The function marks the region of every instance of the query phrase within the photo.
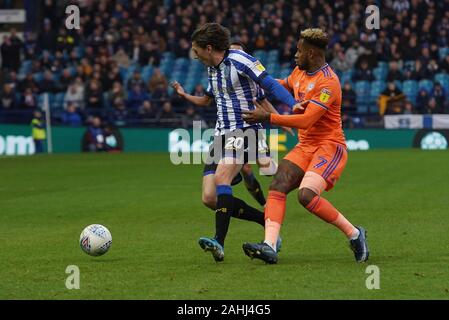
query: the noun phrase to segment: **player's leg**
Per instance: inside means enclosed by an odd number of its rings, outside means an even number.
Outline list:
[[[263,243],[243,243],[243,249],[245,254],[252,258],[257,258],[269,263],[277,263],[277,244],[281,227],[285,216],[286,198],[287,194],[300,185],[304,172],[298,164],[302,161],[307,161],[307,156],[304,155],[295,148],[281,162],[274,178],[270,185],[267,202],[265,210],[265,237]]]
[[[313,159],[300,185],[298,195],[298,201],[309,211],[328,223],[333,225],[343,232],[350,241],[351,246],[355,248],[356,260],[360,262],[367,260],[369,255],[368,249],[365,238],[365,230],[360,227],[356,227],[346,219],[344,215],[335,208],[328,200],[324,199],[321,195],[324,190],[332,188],[343,171],[347,158],[346,150],[341,146],[335,146],[335,148],[328,147],[319,149]]]
[[[266,202],[262,189],[251,168],[251,164],[245,164],[242,169],[241,171],[245,183],[245,187],[246,187],[248,191],[258,203],[262,206],[264,206]]]

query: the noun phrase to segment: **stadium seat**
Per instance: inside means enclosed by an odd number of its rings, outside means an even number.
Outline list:
[[[347,82],[349,82],[354,88],[354,84],[352,80],[352,77],[354,73],[354,70],[353,69],[343,72],[340,81],[341,79],[341,84],[343,85]]]
[[[376,80],[381,81],[385,81],[387,77],[388,73],[388,69],[386,69],[382,67],[378,67],[374,69],[373,68],[373,73]]]
[[[358,103],[368,102],[370,98],[370,83],[367,81],[357,81],[355,85],[355,90],[357,98],[356,99]]]
[[[442,60],[446,58],[449,54],[449,47],[442,47],[444,48],[439,48],[439,56],[440,60]]]
[[[418,90],[424,89],[425,90],[429,93],[431,93],[433,89],[433,82],[430,80],[424,79],[420,81],[419,80],[418,86]]]
[[[374,81],[371,83],[370,96],[370,102],[374,103],[375,102],[376,102],[380,94],[384,91],[386,87],[386,83],[383,81],[377,80],[379,81]]]
[[[253,55],[254,57],[263,63],[265,63],[267,55],[267,53],[265,51],[261,50],[256,50]]]
[[[434,78],[435,82],[439,82],[442,86],[446,92],[446,94],[449,94],[449,75],[444,73],[440,73],[436,75],[435,76]]]
[[[413,80],[407,80],[402,83],[402,90],[403,92],[412,103],[415,103],[418,92],[418,85],[417,81]]]

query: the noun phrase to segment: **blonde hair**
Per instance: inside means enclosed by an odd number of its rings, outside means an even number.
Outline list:
[[[328,34],[321,29],[317,28],[311,28],[301,31],[300,35],[303,40],[312,45],[325,50],[327,47],[329,40]]]

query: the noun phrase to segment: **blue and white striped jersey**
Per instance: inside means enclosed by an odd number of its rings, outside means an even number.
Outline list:
[[[239,128],[253,127],[258,128],[262,128],[262,124],[253,125],[246,123],[242,117],[242,111],[255,110],[253,98],[260,99],[264,97],[263,91],[258,84],[267,74],[261,63],[255,58],[241,50],[229,50],[220,64],[215,67],[208,67],[208,78],[209,82],[206,94],[214,98],[217,106],[217,116],[216,131],[215,135],[221,135]]]

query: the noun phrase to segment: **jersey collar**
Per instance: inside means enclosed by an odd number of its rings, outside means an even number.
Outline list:
[[[311,76],[315,74],[321,70],[327,67],[328,67],[328,63],[325,63],[323,66],[316,70],[312,72],[307,72],[305,73],[309,76]]]

